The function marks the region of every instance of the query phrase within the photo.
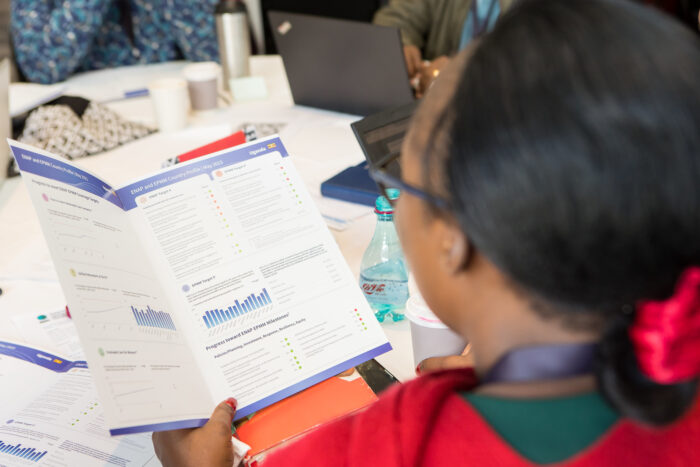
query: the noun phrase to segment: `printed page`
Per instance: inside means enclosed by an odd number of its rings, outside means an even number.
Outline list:
[[[143,466],[155,455],[149,434],[130,435],[118,438],[110,437],[103,415],[103,408],[84,361],[73,361],[36,348],[0,340],[0,412],[0,465],[61,467],[87,465],[126,466]]]
[[[195,358],[182,331],[184,324],[173,311],[148,256],[122,207],[122,203],[108,184],[64,160],[13,142],[11,146],[44,232],[60,282],[67,300],[103,404],[105,415],[113,435],[153,430],[159,427],[183,427],[200,425],[209,415],[213,404],[207,386],[203,384]]]
[[[242,417],[386,351],[391,348],[291,161],[279,138],[275,137],[238,147],[180,165],[120,189],[118,193],[136,228],[142,225],[146,248],[162,255],[155,261],[170,295],[176,299],[184,327],[190,334],[214,399],[218,401],[230,396],[237,397],[239,404],[238,417]]]
[[[42,349],[61,355],[72,360],[85,360],[84,354],[73,320],[67,316],[65,309],[55,310],[51,309],[32,313],[22,313],[12,318],[13,323],[25,345],[41,345]]]

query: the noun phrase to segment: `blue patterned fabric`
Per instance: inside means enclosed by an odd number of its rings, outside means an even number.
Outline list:
[[[183,58],[194,61],[218,60],[218,52],[213,11],[218,0],[129,0],[132,15],[134,38],[133,44],[123,26],[118,0],[11,0],[11,26],[16,58],[21,70],[30,82],[51,83],[64,80],[72,74],[80,71],[127,65],[167,61]]]

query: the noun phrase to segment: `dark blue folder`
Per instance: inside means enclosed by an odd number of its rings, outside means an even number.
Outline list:
[[[380,194],[379,190],[375,182],[370,176],[368,171],[366,161],[344,170],[321,184],[321,191],[322,195],[327,197],[369,206],[374,207],[376,199]]]

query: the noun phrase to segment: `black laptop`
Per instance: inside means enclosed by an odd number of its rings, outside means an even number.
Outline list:
[[[364,116],[413,102],[414,98],[404,60],[400,37],[398,29],[365,23],[289,13],[270,11],[268,15],[278,51],[283,59],[293,98],[297,104]]]

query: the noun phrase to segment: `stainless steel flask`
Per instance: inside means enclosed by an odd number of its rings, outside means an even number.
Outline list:
[[[215,18],[220,58],[223,71],[225,88],[230,90],[230,80],[249,75],[249,62],[251,51],[249,27],[246,7],[242,0],[221,0],[215,10]]]

